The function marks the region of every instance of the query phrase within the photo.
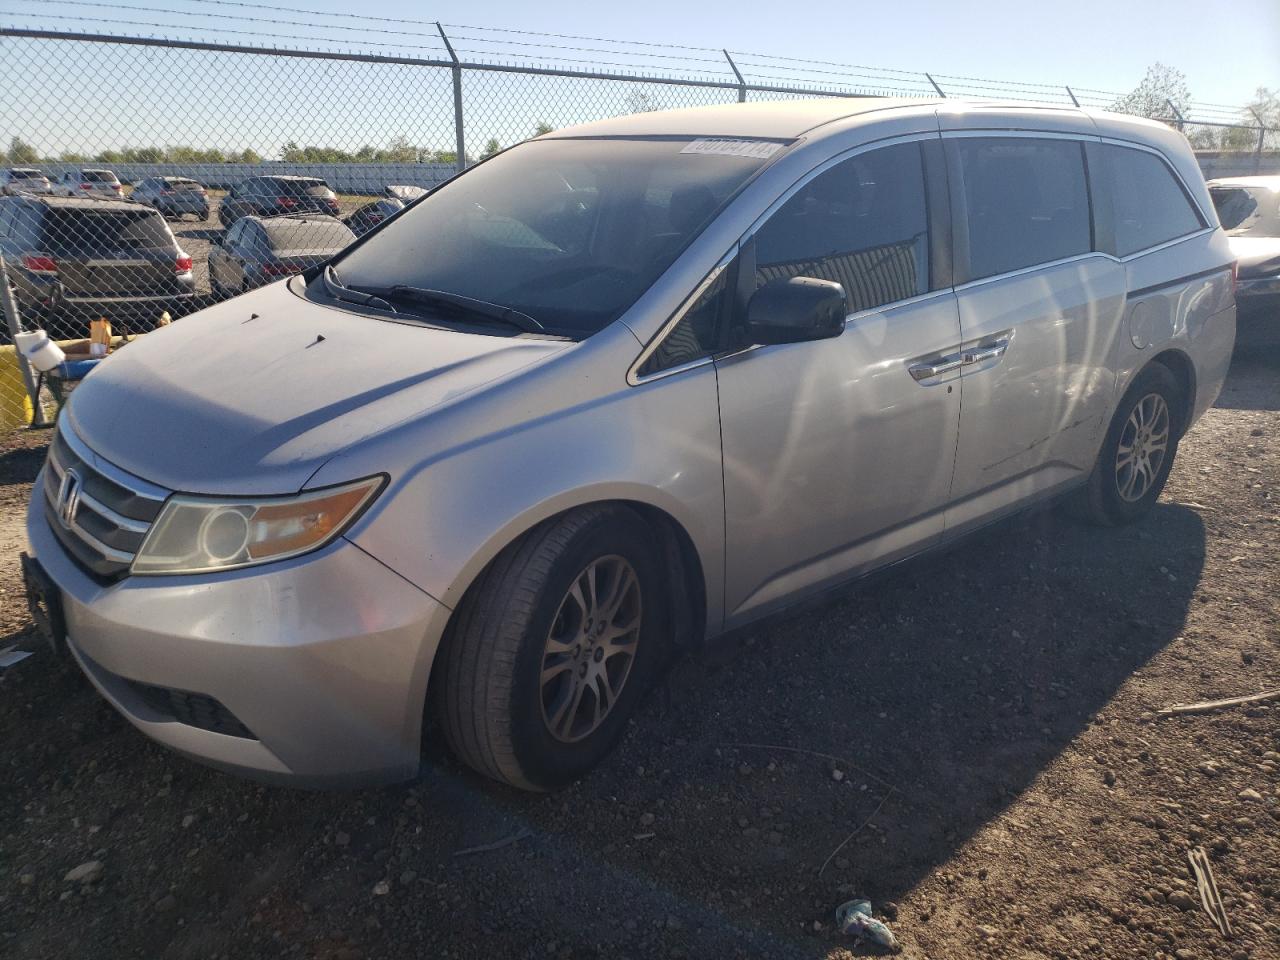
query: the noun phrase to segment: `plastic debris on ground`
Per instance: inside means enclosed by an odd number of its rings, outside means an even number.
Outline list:
[[[842,933],[853,936],[861,941],[866,941],[893,950],[898,948],[897,941],[888,926],[873,916],[873,910],[870,901],[863,899],[857,899],[846,903],[837,908],[835,913],[837,925]]]

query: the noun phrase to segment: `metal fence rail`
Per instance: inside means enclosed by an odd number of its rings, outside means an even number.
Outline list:
[[[135,334],[320,259],[397,209],[388,188],[430,188],[484,156],[547,130],[614,115],[690,106],[800,97],[992,96],[1066,105],[1107,106],[1105,91],[886,71],[861,73],[838,65],[807,64],[805,83],[776,74],[780,58],[712,51],[694,68],[617,68],[607,59],[564,66],[497,63],[474,57],[438,24],[424,35],[422,57],[385,42],[377,52],[345,52],[0,27],[0,74],[15,79],[0,91],[3,168],[35,168],[50,177],[52,190],[69,198],[51,201],[17,196],[0,201],[0,250],[13,294],[0,337],[7,344],[18,326],[46,329],[54,339],[86,338],[92,321],[107,318],[116,333]],[[1280,130],[1222,122],[1218,115],[1183,115],[1172,109],[1166,121],[1187,133],[1211,176],[1280,169]],[[41,416],[13,347],[0,344],[0,426],[16,427]],[[34,175],[5,183],[6,194],[32,190]]]

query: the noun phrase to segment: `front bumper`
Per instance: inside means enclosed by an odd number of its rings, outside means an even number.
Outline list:
[[[423,705],[431,665],[449,610],[350,542],[341,539],[318,552],[289,561],[219,575],[130,578],[105,586],[77,566],[51,532],[40,503],[40,479],[26,520],[31,552],[60,593],[68,647],[95,686],[134,726],[158,742],[202,762],[263,779],[313,786],[392,781],[412,777],[418,769]],[[216,724],[193,725],[157,706],[156,687],[223,706],[249,736],[215,731]]]

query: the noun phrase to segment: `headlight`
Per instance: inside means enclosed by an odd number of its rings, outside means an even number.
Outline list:
[[[377,476],[349,484],[321,489],[290,497],[252,498],[219,498],[176,495],[168,499],[132,563],[133,574],[185,574],[237,568],[288,558],[319,548],[341,534],[379,492],[386,478]]]

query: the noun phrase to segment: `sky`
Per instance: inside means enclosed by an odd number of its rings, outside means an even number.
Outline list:
[[[193,38],[228,43],[371,51],[431,58],[447,56],[431,21],[442,20],[462,59],[546,64],[553,57],[564,68],[621,72],[636,70],[733,81],[719,48],[729,48],[748,79],[784,85],[856,86],[861,90],[891,82],[927,95],[926,71],[951,92],[982,93],[981,80],[1073,86],[1087,106],[1103,106],[1137,86],[1149,65],[1159,61],[1183,71],[1200,119],[1234,121],[1260,85],[1280,91],[1280,0],[1236,0],[1207,15],[1207,0],[1113,0],[1047,4],[1026,0],[971,2],[807,0],[803,7],[736,0],[649,0],[628,4],[556,0],[474,0],[467,4],[437,0],[379,0],[356,7],[348,0],[102,0],[0,0],[0,25],[71,31]],[[20,84],[0,85],[0,130],[20,133],[46,156],[127,146],[187,144],[253,150],[274,158],[287,141],[341,146],[386,145],[401,137],[431,150],[453,147],[452,96],[448,70],[29,40],[0,42],[0,72],[23,78]],[[491,138],[504,145],[532,135],[540,123],[557,127],[635,109],[627,98],[638,90],[654,108],[733,100],[734,91],[470,71],[464,82],[467,152],[477,155]],[[989,94],[1066,102],[1065,90],[1014,87]],[[594,40],[547,37],[537,33],[599,38]]]
[[[1193,100],[1232,105],[1247,103],[1258,86],[1280,87],[1280,0],[1073,0],[1069,3],[1038,3],[1033,0],[982,0],[978,2],[903,0],[869,3],[858,0],[806,0],[802,12],[783,3],[755,3],[745,0],[646,0],[634,3],[602,3],[595,0],[475,0],[466,4],[436,0],[377,0],[354,7],[349,0],[278,0],[279,5],[304,9],[590,36],[664,44],[681,44],[963,76],[1067,84],[1126,92],[1140,81],[1148,65],[1159,60],[1186,73]],[[14,16],[11,23],[74,29],[75,24],[53,18],[104,13],[84,4],[48,4],[35,0],[0,0],[0,23],[6,11],[34,13],[35,17]],[[262,13],[246,8],[204,6],[197,0],[114,0],[121,4],[241,15]],[[252,31],[304,34],[302,30],[226,20],[223,25],[246,31],[229,39],[251,39]],[[114,18],[171,22],[176,19],[120,10]],[[565,52],[566,57],[605,59],[603,54]]]

